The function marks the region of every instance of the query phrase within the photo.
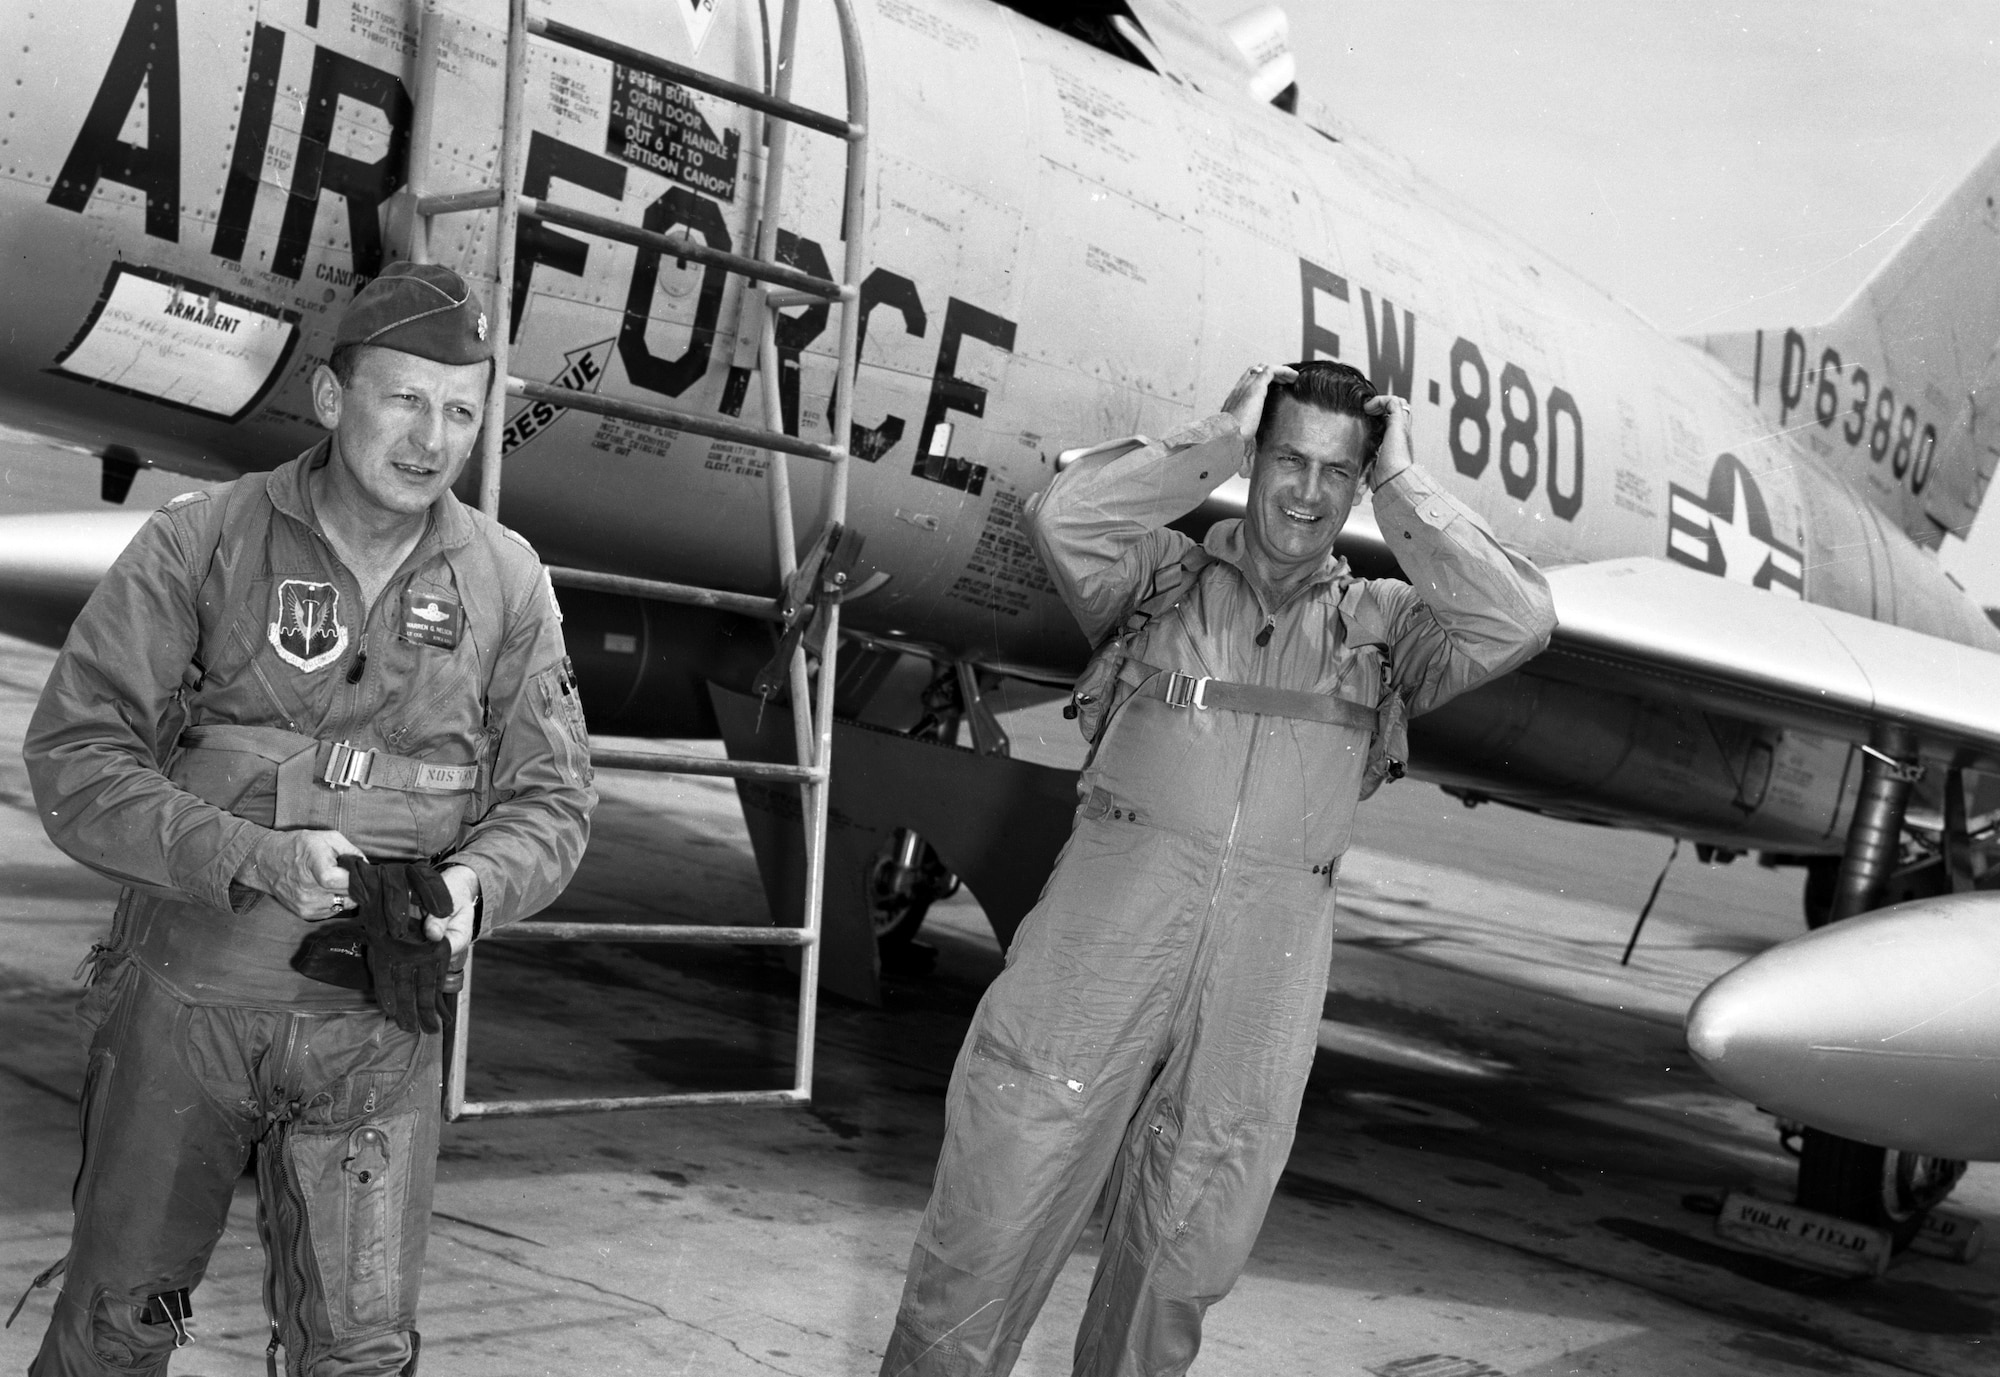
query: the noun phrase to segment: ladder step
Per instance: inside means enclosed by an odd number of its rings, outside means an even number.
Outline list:
[[[863,126],[770,96],[756,89],[730,82],[695,69],[619,44],[553,20],[530,18],[526,26],[530,33],[598,57],[759,110],[794,123],[851,141],[865,136]]]
[[[521,213],[554,224],[562,225],[678,258],[720,265],[754,280],[774,283],[830,301],[839,300],[847,292],[840,284],[814,276],[787,265],[770,263],[724,250],[715,249],[684,231],[659,232],[633,226],[623,221],[554,202],[524,195],[519,200]]]
[[[505,925],[487,934],[482,940],[559,941],[593,941],[801,947],[815,943],[818,935],[792,927],[544,921],[531,920]]]
[[[438,194],[419,197],[416,202],[416,213],[426,216],[486,210],[499,206],[503,195],[498,187],[483,187],[464,191]]]
[[[763,762],[730,760],[711,756],[607,747],[592,749],[592,764],[603,768],[784,783],[812,783],[824,780],[824,772],[811,767]]]
[[[734,421],[524,380],[511,375],[506,382],[510,396],[548,402],[554,405],[730,441],[829,462],[846,458],[845,448],[826,445]]]
[[[613,593],[656,601],[711,608],[772,621],[782,620],[774,598],[557,566],[547,569],[555,586]]]
[[[460,1119],[523,1117],[563,1113],[705,1106],[802,1106],[810,1103],[810,1095],[797,1089],[763,1091],[709,1092],[597,1098],[567,1098],[486,1102],[466,1102],[453,1117]]]

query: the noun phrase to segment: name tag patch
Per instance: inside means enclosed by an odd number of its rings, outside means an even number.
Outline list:
[[[454,649],[459,641],[463,618],[460,602],[447,596],[412,588],[405,591],[401,632],[401,637],[410,643],[448,649]]]

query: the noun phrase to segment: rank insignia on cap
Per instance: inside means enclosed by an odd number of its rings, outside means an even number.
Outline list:
[[[488,318],[482,304],[461,276],[440,264],[390,263],[352,299],[335,333],[335,346],[364,345],[393,349],[453,366],[486,361],[493,357]]]

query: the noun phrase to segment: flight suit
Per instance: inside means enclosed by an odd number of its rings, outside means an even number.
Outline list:
[[[547,576],[527,543],[446,494],[413,551],[370,608],[313,515],[304,475],[328,458],[325,443],[276,471],[168,503],[120,556],[77,620],[32,718],[23,751],[44,827],[65,853],[125,886],[82,1009],[91,1037],[82,1107],[83,1161],[74,1193],[76,1224],[56,1309],[32,1374],[164,1372],[254,1143],[274,1330],[292,1374],[388,1374],[414,1368],[415,1324],[438,1136],[441,1038],[402,1031],[363,994],[305,979],[288,964],[309,926],[272,899],[231,882],[267,828],[337,828],[373,859],[446,859],[479,875],[483,931],[535,912],[561,892],[584,850],[594,800],[585,732]]]
[[[1075,1349],[1078,1374],[1176,1374],[1193,1362],[1205,1309],[1227,1293],[1244,1265],[1289,1152],[1327,987],[1336,881],[1369,754],[1368,713],[1344,723],[1203,708],[1200,678],[1332,696],[1372,709],[1388,683],[1416,714],[1523,662],[1545,646],[1554,620],[1545,580],[1419,470],[1408,467],[1376,491],[1375,516],[1410,582],[1356,580],[1334,559],[1279,606],[1266,606],[1244,574],[1246,535],[1239,520],[1214,525],[1192,590],[1138,633],[1110,715],[1081,777],[1075,831],[974,1018],[950,1080],[945,1141],[883,1374],[1005,1374],[1100,1195],[1110,1202],[1105,1244]],[[1067,471],[1029,508],[1031,533],[1066,602],[1093,643],[1117,627],[1192,542],[1166,527],[1236,472],[1246,450],[1233,417],[1218,414],[1117,458]]]

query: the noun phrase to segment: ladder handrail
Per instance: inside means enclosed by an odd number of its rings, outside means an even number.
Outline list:
[[[840,120],[790,101],[800,0],[785,0],[773,92],[767,94],[527,13],[527,0],[510,0],[499,186],[429,195],[427,171],[412,178],[415,255],[427,257],[432,216],[491,209],[499,213],[494,255],[495,371],[481,453],[480,506],[497,520],[501,477],[501,424],[509,396],[747,444],[769,450],[768,486],[780,595],[773,598],[561,567],[549,572],[558,584],[708,606],[779,622],[793,643],[788,670],[796,763],[739,760],[623,747],[594,747],[590,758],[600,767],[795,784],[802,792],[806,861],[803,925],[796,928],[530,920],[497,928],[488,940],[670,942],[787,947],[800,951],[798,1023],[791,1089],[476,1102],[464,1095],[473,966],[467,953],[445,1086],[445,1112],[452,1119],[692,1105],[809,1104],[813,1081],[827,845],[834,692],[840,632],[839,578],[814,572],[806,587],[818,584],[821,651],[816,683],[796,619],[809,610],[797,585],[799,542],[792,512],[788,455],[831,464],[818,549],[846,521],[849,452],[860,330],[859,285],[865,264],[868,91],[859,29],[849,0],[833,0],[842,43],[849,118]],[[764,427],[520,379],[510,370],[515,242],[522,214],[665,254],[722,266],[749,279],[745,299],[756,311],[758,369],[762,376]],[[740,104],[768,116],[755,257],[716,250],[684,233],[659,233],[521,192],[528,37],[537,36]],[[836,283],[776,262],[775,249],[788,129],[794,122],[846,140],[841,231],[845,244],[842,279]],[[839,303],[841,315],[829,445],[805,440],[785,429],[775,332],[779,311],[814,299]],[[419,72],[417,128],[433,129],[436,73]],[[437,11],[426,8],[419,37],[420,53],[438,54]],[[429,134],[413,145],[423,168]]]
[[[498,221],[502,232],[496,236],[494,265],[495,299],[491,304],[494,347],[494,369],[488,413],[496,421],[505,415],[512,337],[512,311],[518,217],[518,200],[525,162],[524,130],[528,52],[525,40],[519,38],[528,22],[528,0],[509,0],[509,31],[505,68],[505,87],[498,182],[500,195]],[[503,426],[489,422],[482,430],[479,509],[498,522],[503,455]]]

